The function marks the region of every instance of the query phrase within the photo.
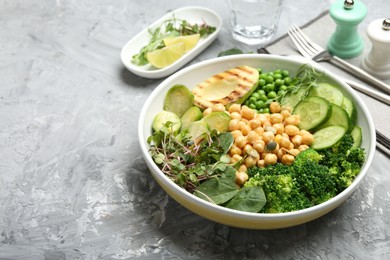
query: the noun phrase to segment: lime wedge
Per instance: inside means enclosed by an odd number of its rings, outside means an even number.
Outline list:
[[[170,46],[181,42],[184,43],[185,52],[187,52],[192,49],[196,46],[200,38],[200,34],[194,34],[192,35],[181,36],[175,37],[171,37],[163,39],[165,46]]]
[[[147,60],[148,60],[150,64],[157,68],[163,68],[168,66],[180,58],[185,52],[184,43],[180,42],[180,43],[175,44],[147,53]]]

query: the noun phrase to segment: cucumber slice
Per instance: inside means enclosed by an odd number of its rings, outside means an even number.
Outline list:
[[[346,132],[345,128],[342,126],[327,126],[329,127],[322,128],[314,133],[313,135],[314,139],[314,141],[311,146],[313,149],[318,150],[325,149],[330,147],[337,143],[344,135]]]
[[[309,94],[309,96],[318,96],[324,98],[330,102],[339,106],[342,106],[344,96],[342,92],[336,87],[327,83],[320,83],[319,82],[318,87],[313,87]]]
[[[357,112],[355,104],[352,101],[352,100],[345,96],[344,95],[343,100],[342,107],[348,114],[351,120],[352,125],[355,125],[357,120]]]
[[[334,104],[331,104],[332,108],[332,112],[330,118],[323,124],[319,126],[319,128],[323,128],[328,126],[335,125],[343,126],[346,130],[347,133],[349,133],[352,128],[351,120],[350,119],[347,112],[339,106]]]
[[[300,119],[300,124],[298,125],[300,129],[309,130],[313,129],[317,127],[327,121],[331,115],[332,108],[330,103],[326,99],[319,97],[313,96],[299,102],[293,110],[293,114],[299,115]]]
[[[351,134],[353,138],[354,142],[353,147],[360,147],[362,142],[362,131],[360,127],[358,126],[354,126],[351,132]]]

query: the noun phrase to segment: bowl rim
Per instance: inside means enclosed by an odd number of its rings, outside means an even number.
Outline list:
[[[365,104],[355,91],[340,78],[332,72],[319,65],[311,60],[297,56],[284,56],[268,54],[240,54],[220,57],[205,60],[189,66],[178,71],[164,80],[154,89],[145,102],[140,113],[138,125],[138,135],[143,157],[149,166],[153,168],[150,171],[155,179],[155,174],[179,195],[181,195],[200,204],[200,206],[215,211],[232,216],[256,220],[279,220],[293,218],[305,215],[310,215],[322,210],[326,210],[325,214],[337,207],[349,197],[357,188],[367,173],[374,156],[376,140],[374,125],[373,120],[369,111]],[[323,72],[338,83],[345,90],[350,94],[363,112],[366,117],[369,132],[371,138],[367,141],[369,146],[366,152],[366,160],[360,172],[350,186],[331,199],[317,205],[311,207],[296,211],[281,213],[254,213],[230,209],[204,200],[193,195],[170,180],[157,166],[149,155],[148,146],[145,140],[148,138],[143,135],[143,123],[148,108],[161,90],[165,88],[167,84],[180,76],[200,67],[210,65],[215,63],[232,61],[241,59],[275,59],[281,61],[287,61],[303,65],[305,63],[312,65],[317,70]]]

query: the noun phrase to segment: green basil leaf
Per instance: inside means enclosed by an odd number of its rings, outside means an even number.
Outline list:
[[[226,56],[230,55],[239,54],[243,54],[243,53],[240,49],[234,48],[229,49],[224,51],[221,51],[218,55],[218,57]]]
[[[263,208],[266,203],[266,198],[264,192],[261,187],[242,187],[238,192],[233,198],[224,205],[225,207],[242,211],[250,212],[254,212],[254,213],[258,212]]]
[[[228,201],[236,195],[238,191],[237,187],[235,183],[231,178],[221,177],[215,177],[201,183],[198,188],[194,193],[194,195],[207,201],[213,202],[218,205],[220,205]]]

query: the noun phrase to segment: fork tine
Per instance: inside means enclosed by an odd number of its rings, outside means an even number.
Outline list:
[[[291,28],[288,30],[288,34],[296,47],[301,54],[306,57],[311,57],[312,55],[311,53],[307,52],[305,48],[303,46],[301,42],[297,37],[295,32]]]
[[[303,49],[305,49],[306,53],[309,53],[309,57],[315,56],[318,52],[318,51],[311,46],[302,35],[302,33],[298,28],[297,26],[293,25],[292,30],[293,34],[294,34],[296,39]]]
[[[314,42],[308,37],[306,35],[300,28],[295,25],[293,25],[298,33],[299,33],[302,38],[306,41],[308,45],[310,45],[315,52],[315,53],[322,52],[324,49],[320,46]]]

